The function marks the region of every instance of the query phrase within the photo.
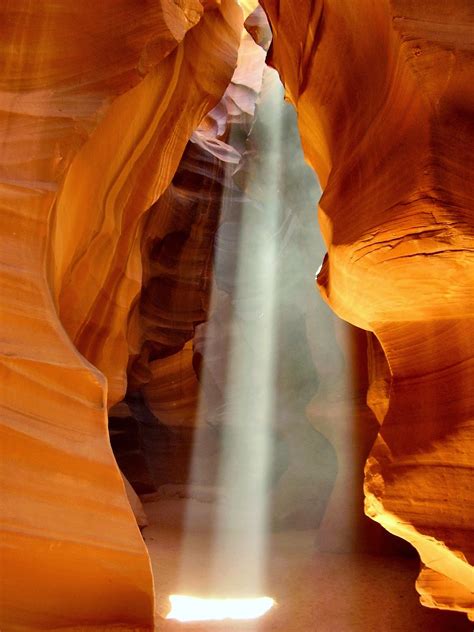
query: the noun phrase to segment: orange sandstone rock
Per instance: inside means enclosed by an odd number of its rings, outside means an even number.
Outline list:
[[[2,74],[0,80],[2,163],[0,177],[2,333],[1,373],[2,519],[1,627],[3,631],[63,628],[104,630],[113,625],[145,630],[153,627],[153,583],[147,553],[125,495],[124,486],[110,448],[107,430],[107,406],[123,397],[128,351],[126,329],[129,310],[138,293],[141,281],[140,236],[145,212],[169,185],[189,137],[205,114],[220,98],[234,70],[242,22],[241,10],[230,0],[210,6],[197,0],[144,2],[124,0],[90,3],[5,1],[0,8]]]
[[[64,181],[55,206],[54,261],[55,289],[61,320],[78,349],[109,378],[109,404],[119,401],[124,395],[128,346],[125,334],[128,315],[132,303],[137,297],[141,283],[141,259],[139,235],[143,227],[144,213],[164,192],[176,171],[187,141],[205,113],[217,102],[228,83],[236,62],[241,14],[232,1],[228,0],[220,10],[209,10],[183,41],[134,88],[115,100],[95,132],[74,159]],[[89,223],[83,223],[83,208],[89,208],[94,220]],[[77,291],[87,278],[87,292]],[[206,64],[212,65],[212,73],[203,70]]]
[[[424,605],[473,613],[474,570],[473,495],[474,412],[472,394],[474,373],[473,222],[474,58],[472,52],[474,18],[469,1],[455,0],[450,3],[401,0],[356,3],[345,0],[294,3],[289,0],[263,0],[274,34],[271,59],[285,83],[287,95],[296,107],[306,157],[318,174],[325,190],[320,203],[320,221],[329,253],[317,281],[325,297],[340,317],[375,334],[369,400],[382,426],[367,463],[365,489],[367,514],[416,547],[425,566],[417,585]]]
[[[167,425],[193,427],[196,423],[199,401],[199,387],[197,375],[199,361],[192,349],[197,326],[207,320],[213,279],[214,246],[223,204],[242,197],[231,177],[234,171],[239,171],[258,96],[262,86],[262,77],[265,70],[265,54],[245,30],[241,36],[236,69],[222,99],[202,120],[192,135],[171,183],[146,217],[141,248],[143,264],[143,286],[140,297],[129,319],[128,340],[132,353],[128,387],[129,394],[141,390],[147,405],[159,421]]]

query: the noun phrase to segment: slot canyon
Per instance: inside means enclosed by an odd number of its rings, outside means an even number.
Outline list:
[[[0,460],[1,479],[0,628],[1,632],[256,632],[473,632],[474,608],[474,4],[469,0],[168,0],[3,0],[0,4],[1,98],[0,255],[1,259]]]

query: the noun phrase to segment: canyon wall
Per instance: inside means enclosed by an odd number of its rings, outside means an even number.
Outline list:
[[[316,170],[324,190],[319,207],[319,217],[328,252],[317,280],[325,299],[340,317],[370,332],[370,386],[368,400],[381,426],[365,468],[365,512],[388,530],[414,544],[424,564],[416,585],[424,605],[473,613],[474,561],[472,454],[474,434],[472,388],[474,374],[473,217],[474,64],[472,4],[466,0],[442,2],[324,0],[295,3],[290,0],[262,0],[274,33],[270,63],[278,69],[289,99],[296,107],[303,145],[308,162]]]
[[[147,553],[124,492],[124,486],[109,445],[106,408],[124,396],[129,352],[128,316],[141,288],[141,235],[147,212],[170,184],[188,140],[206,113],[219,101],[233,74],[242,27],[242,12],[235,2],[105,0],[98,3],[10,1],[1,3],[1,74],[2,163],[1,170],[2,271],[1,428],[2,462],[2,630],[56,629],[69,627],[102,630],[113,624],[115,629],[153,629],[153,582]]]
[[[142,406],[165,426],[192,427],[196,420],[200,368],[212,282],[211,261],[224,191],[233,201],[224,217],[233,225],[240,203],[237,181],[248,179],[245,196],[251,197],[253,162],[232,181],[224,168],[243,159],[235,147],[248,139],[256,97],[260,94],[264,51],[250,53],[242,22],[255,2],[242,2],[244,14],[233,0],[102,0],[98,3],[7,1],[1,5],[1,57],[5,67],[0,80],[2,161],[0,166],[2,335],[0,368],[2,528],[1,627],[5,632],[38,629],[153,630],[153,580],[146,550],[125,495],[124,484],[108,442],[107,411],[128,393],[130,408]],[[269,61],[277,68],[298,115],[305,155],[325,188],[318,212],[329,254],[317,279],[324,297],[339,316],[369,333],[369,403],[381,427],[365,468],[366,514],[416,547],[424,564],[417,585],[424,605],[472,612],[472,455],[473,451],[472,394],[474,342],[472,177],[474,25],[470,1],[441,2],[320,0],[263,0],[275,36]],[[306,347],[277,369],[298,395],[294,401],[280,401],[281,429],[292,451],[307,446],[307,463],[315,456],[333,461],[328,445],[305,427],[304,409],[326,367],[329,383],[338,372],[303,357]],[[302,474],[289,468],[276,493],[277,519],[284,525],[296,515],[308,518],[306,488],[288,504]],[[343,423],[334,429],[334,408],[323,409],[324,393],[305,412],[323,420],[322,432],[342,451],[350,405],[336,411]],[[282,309],[282,330],[288,325],[309,329],[317,308],[293,304],[303,293],[292,288]],[[207,405],[219,412],[225,330],[216,330],[214,339],[216,388]],[[363,453],[376,421],[358,398],[358,428],[351,437]],[[354,526],[331,522],[341,505],[334,494],[335,513],[327,512],[322,538],[340,540],[335,527],[349,532]],[[312,248],[290,212],[279,232],[297,231],[305,264]],[[230,305],[232,269],[217,273],[222,311]],[[268,42],[264,20],[255,13],[246,25],[258,42]],[[317,461],[304,483],[330,492]],[[337,488],[345,497],[355,470],[339,468]],[[308,337],[314,358],[325,351],[310,330]],[[325,504],[318,498],[311,524],[320,519]],[[239,242],[230,225],[219,238]],[[294,281],[290,268],[278,280],[290,287]],[[295,167],[285,146],[287,170]],[[234,123],[234,144],[225,142]]]

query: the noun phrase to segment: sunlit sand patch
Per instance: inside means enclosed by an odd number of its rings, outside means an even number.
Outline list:
[[[204,621],[230,619],[238,619],[242,620],[255,619],[265,614],[275,603],[271,597],[228,599],[201,598],[179,595],[172,595],[169,597],[172,608],[166,618],[178,620],[182,622],[191,621]]]

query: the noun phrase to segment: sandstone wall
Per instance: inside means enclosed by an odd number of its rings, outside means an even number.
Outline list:
[[[111,451],[107,430],[107,409],[124,397],[129,369],[131,389],[141,389],[148,406],[169,425],[193,424],[199,395],[191,341],[197,323],[206,320],[210,287],[210,259],[223,177],[220,161],[240,160],[223,141],[229,117],[250,115],[259,87],[250,83],[252,72],[233,75],[242,31],[242,13],[233,0],[54,2],[4,1],[0,9],[2,74],[0,79],[2,163],[0,167],[2,339],[0,366],[2,527],[2,630],[153,628],[153,584],[148,557],[125,494],[123,482]],[[469,393],[474,378],[473,221],[473,15],[470,1],[350,0],[262,0],[275,33],[271,57],[297,110],[306,157],[325,187],[319,213],[329,254],[317,279],[323,294],[339,316],[369,332],[369,403],[381,426],[365,469],[366,514],[417,547],[424,565],[417,584],[424,605],[472,612],[473,561],[472,506],[473,403]],[[265,27],[255,18],[249,29],[265,40]],[[373,425],[361,404],[360,424]],[[195,186],[192,179],[205,173],[209,181]],[[343,450],[343,429],[338,428],[335,442]],[[329,518],[325,533],[334,532]]]
[[[151,629],[153,622],[153,582],[147,553],[125,496],[123,483],[111,451],[107,431],[107,407],[123,397],[128,356],[127,318],[141,286],[140,236],[146,212],[168,186],[191,134],[207,112],[219,101],[235,68],[243,14],[234,2],[105,0],[95,3],[4,1],[0,9],[2,74],[0,79],[2,159],[0,193],[2,232],[2,354],[1,358],[2,532],[2,630],[53,629],[70,626],[103,630],[110,624],[122,624],[128,629]]]
[[[300,130],[307,159],[318,174],[324,190],[319,209],[321,225],[329,253],[317,280],[321,291],[339,316],[372,333],[372,381],[368,399],[382,426],[366,466],[365,489],[367,514],[416,547],[425,566],[416,584],[425,605],[472,612],[474,582],[472,453],[474,434],[472,388],[474,366],[473,233],[474,163],[472,154],[474,93],[473,16],[471,2],[458,0],[449,3],[397,0],[352,2],[348,0],[301,2],[263,0],[274,35],[271,61],[279,71],[288,95],[298,112]]]

